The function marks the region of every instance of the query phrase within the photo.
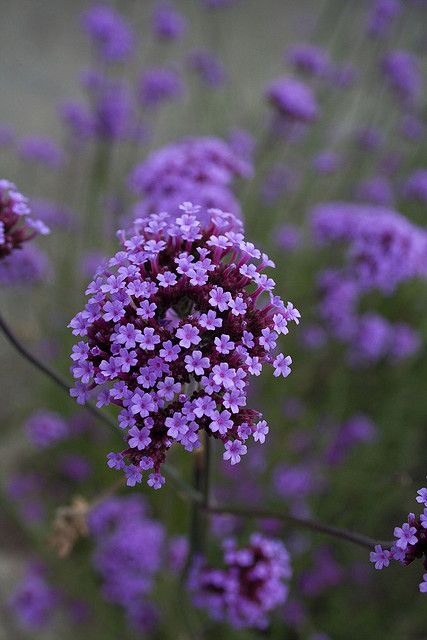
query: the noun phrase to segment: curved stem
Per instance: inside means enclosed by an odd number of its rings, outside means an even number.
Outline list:
[[[315,532],[322,533],[351,542],[362,547],[372,549],[375,545],[380,544],[384,547],[389,547],[393,544],[392,541],[379,541],[362,534],[345,529],[325,524],[314,519],[298,517],[283,513],[271,511],[267,509],[254,509],[231,505],[219,505],[217,506],[210,506],[207,510],[208,513],[229,515],[233,515],[237,517],[260,519],[271,519],[280,521],[305,528]]]
[[[23,358],[52,381],[69,396],[70,386],[67,381],[31,353],[18,339],[0,314],[0,330],[8,341],[19,353]],[[114,422],[106,415],[101,412],[94,406],[87,402],[83,407],[95,417],[100,420],[107,423],[111,426],[116,426]]]

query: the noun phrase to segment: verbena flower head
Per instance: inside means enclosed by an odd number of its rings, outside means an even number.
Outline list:
[[[294,66],[296,70],[301,71],[309,75],[318,76],[323,76],[329,70],[331,63],[329,56],[326,50],[318,46],[307,43],[298,43],[289,47],[285,54],[286,59]]]
[[[395,50],[388,53],[383,59],[382,66],[384,74],[392,89],[403,102],[411,104],[415,102],[419,95],[422,89],[422,78],[417,57],[412,53],[402,50]]]
[[[223,86],[227,79],[227,74],[223,65],[214,53],[206,49],[199,49],[201,48],[190,51],[187,58],[189,68],[197,73],[201,80],[208,86],[212,88],[218,88]]]
[[[46,580],[45,573],[42,567],[34,565],[28,567],[26,574],[16,588],[9,600],[9,605],[22,626],[30,630],[36,630],[45,626],[51,619],[55,605],[58,603],[59,597],[58,591],[52,588]]]
[[[315,96],[309,85],[300,80],[290,77],[282,77],[271,82],[266,91],[267,100],[274,106],[281,115],[292,121],[310,123],[317,119],[319,112],[318,104]]]
[[[21,139],[18,144],[17,152],[20,157],[28,161],[40,163],[53,170],[61,168],[65,161],[65,152],[57,145],[55,141],[48,137],[31,135]]]
[[[175,100],[181,97],[184,92],[184,87],[182,79],[178,72],[171,68],[159,67],[151,68],[144,72],[140,79],[139,92],[139,98],[142,105],[146,107],[156,108],[166,102]]]
[[[400,0],[376,0],[373,5],[368,18],[368,24],[367,28],[370,35],[380,37],[386,35],[392,25],[394,20],[398,17],[402,10],[402,4]]]
[[[128,60],[134,49],[134,35],[128,22],[124,17],[111,7],[105,4],[95,4],[82,15],[82,24],[84,28],[93,41],[101,58],[108,62],[122,62]]]
[[[11,254],[12,251],[21,247],[26,242],[40,234],[44,235],[50,232],[48,228],[42,221],[33,219],[30,215],[30,210],[27,198],[17,191],[16,187],[12,182],[2,179],[0,181],[0,260]]]
[[[275,282],[262,272],[273,263],[251,243],[244,240],[240,222],[230,214],[212,209],[209,222],[203,225],[197,218],[198,208],[189,203],[181,205],[181,216],[174,220],[164,213],[136,220],[130,232],[119,232],[122,249],[98,272],[87,290],[89,300],[84,310],[76,315],[70,324],[74,335],[86,338],[73,347],[73,374],[78,383],[72,393],[83,403],[92,390],[97,390],[98,406],[114,404],[120,407],[118,419],[127,445],[122,452],[108,454],[109,467],[124,469],[130,487],[140,482],[144,470],[151,470],[148,484],[158,489],[165,482],[160,470],[168,449],[176,442],[191,452],[200,445],[200,431],[221,441],[225,448],[224,456],[234,465],[246,451],[245,442],[252,433],[256,442],[261,427],[266,426],[259,412],[246,407],[249,378],[260,374],[264,364],[272,365],[275,375],[286,377],[290,372],[291,358],[275,351],[279,336],[288,332],[288,322],[299,322],[299,313],[291,303],[284,304],[274,293]]]
[[[173,5],[167,2],[165,2],[155,7],[152,17],[152,27],[155,34],[159,39],[167,41],[179,39],[185,34],[187,27],[187,22],[183,15],[176,10]]]
[[[289,555],[283,543],[257,533],[251,535],[248,546],[239,548],[234,540],[230,539],[224,543],[224,568],[217,568],[209,565],[202,560],[196,564],[190,577],[189,587],[193,594],[193,599],[196,606],[205,608],[213,619],[226,622],[237,629],[251,627],[263,629],[268,626],[267,614],[286,600],[288,591],[287,582],[292,574]]]
[[[36,285],[45,282],[50,276],[52,271],[50,262],[47,254],[32,244],[26,244],[18,251],[14,251],[0,260],[0,285],[5,287],[28,286]]]
[[[143,197],[142,202],[138,204],[135,211],[138,216],[165,210],[173,217],[180,215],[179,205],[186,200],[202,207],[199,215],[209,218],[206,212],[210,208],[218,208],[239,215],[240,207],[230,188],[233,181],[238,177],[247,178],[252,175],[252,164],[247,160],[237,155],[225,141],[212,137],[188,138],[152,153],[143,163],[136,166],[129,178],[129,187],[137,194]]]
[[[67,425],[60,415],[53,412],[45,411],[36,411],[26,422],[24,426],[28,439],[35,445],[41,448],[46,448],[66,438],[69,434],[69,430]]]
[[[406,198],[410,199],[417,200],[422,203],[427,203],[427,169],[418,169],[411,174],[407,179],[403,187],[403,192]]]
[[[148,631],[153,622],[154,610],[148,599],[153,587],[154,579],[161,566],[165,542],[165,531],[161,523],[150,518],[145,502],[140,496],[108,498],[90,511],[88,518],[89,530],[95,541],[96,546],[93,556],[94,567],[103,579],[102,591],[107,600],[124,608],[130,625],[140,630]]]
[[[404,565],[408,565],[417,559],[422,559],[424,570],[427,566],[427,488],[424,487],[418,490],[416,500],[423,512],[419,514],[409,513],[407,521],[400,526],[394,527],[394,534],[395,540],[390,549],[383,549],[381,545],[376,545],[374,550],[370,554],[370,560],[378,571],[389,566],[392,560],[397,561]],[[419,585],[419,589],[421,593],[427,593],[427,574],[424,573],[423,579]]]

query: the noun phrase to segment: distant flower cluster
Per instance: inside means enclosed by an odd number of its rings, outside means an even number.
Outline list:
[[[289,555],[283,543],[266,537],[258,533],[253,533],[247,546],[239,548],[234,540],[230,539],[224,542],[224,568],[215,568],[201,560],[196,565],[190,577],[189,586],[193,594],[194,604],[207,610],[213,619],[226,622],[238,629],[248,627],[263,629],[268,626],[267,614],[286,600],[288,591],[287,582],[292,574]]]
[[[331,331],[340,340],[350,345],[352,360],[372,362],[387,356],[397,360],[412,354],[419,348],[420,340],[416,332],[406,323],[391,323],[381,315],[372,312],[358,313],[359,298],[370,291],[378,290],[386,295],[391,294],[403,282],[416,277],[425,277],[427,270],[427,237],[424,230],[414,225],[397,212],[381,207],[340,202],[333,202],[319,205],[312,211],[312,225],[315,238],[320,244],[343,243],[348,245],[345,266],[340,269],[330,269],[322,273],[319,281],[322,298],[320,306],[321,315]]]
[[[88,517],[89,528],[96,545],[93,555],[93,566],[103,579],[102,591],[105,598],[109,601],[120,606],[125,610],[128,623],[134,629],[145,632],[152,631],[156,623],[158,615],[154,605],[148,600],[153,587],[153,581],[162,564],[165,541],[165,530],[160,523],[150,518],[146,504],[140,495],[108,498],[92,509]]]
[[[14,612],[23,627],[33,631],[44,627],[50,620],[52,616],[52,611],[58,602],[59,594],[58,590],[51,587],[47,580],[44,569],[38,565],[28,566],[28,570],[9,599],[9,605]]]
[[[27,198],[18,192],[14,184],[4,179],[0,181],[0,260],[8,256],[16,249],[21,248],[24,243],[34,238],[40,234],[45,234],[49,233],[48,227],[42,222],[31,217]]]
[[[217,208],[240,216],[240,206],[231,190],[232,181],[238,178],[249,178],[252,174],[251,163],[235,153],[225,141],[212,137],[188,138],[154,152],[142,163],[136,166],[129,179],[129,185],[132,191],[144,199],[135,206],[135,215],[141,215],[165,211],[176,217],[179,213],[179,205],[188,200],[201,207],[201,215],[208,219],[207,211],[211,208]]]
[[[416,501],[424,508],[423,513],[417,515],[413,513],[408,514],[407,522],[403,523],[401,527],[395,527],[394,531],[394,535],[396,539],[390,549],[385,549],[380,545],[375,545],[375,550],[370,553],[370,561],[374,564],[376,569],[379,570],[389,566],[391,560],[395,560],[404,565],[408,565],[418,558],[423,560],[423,566],[427,571],[427,488],[423,487],[417,493]],[[423,579],[419,585],[419,589],[421,593],[427,593],[427,573],[423,573]]]
[[[273,295],[275,282],[262,272],[273,263],[251,243],[244,240],[239,221],[234,216],[215,210],[210,212],[210,221],[204,226],[197,218],[198,208],[186,202],[181,208],[181,216],[172,222],[167,214],[153,215],[135,222],[130,234],[119,232],[122,248],[95,276],[86,293],[90,296],[85,310],[77,314],[70,324],[73,334],[88,338],[73,347],[72,373],[78,382],[72,393],[83,404],[93,390],[98,387],[98,406],[113,404],[121,407],[118,420],[128,446],[123,452],[109,454],[108,463],[111,468],[124,469],[128,485],[133,486],[142,480],[142,471],[152,469],[147,483],[159,489],[165,481],[159,470],[168,450],[177,441],[189,452],[200,446],[199,431],[221,440],[225,448],[224,459],[236,465],[247,450],[245,442],[250,436],[257,442],[264,443],[269,428],[258,411],[246,408],[249,376],[261,374],[264,363],[273,366],[275,376],[287,376],[290,372],[291,358],[275,351],[279,335],[288,333],[288,322],[299,322],[300,313],[289,303],[285,305],[279,297]]]

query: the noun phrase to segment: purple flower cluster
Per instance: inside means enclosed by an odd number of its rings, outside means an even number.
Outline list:
[[[405,182],[403,189],[405,197],[412,200],[417,200],[423,204],[427,203],[427,169],[418,169],[409,176]]]
[[[413,104],[421,93],[422,87],[422,78],[419,66],[419,62],[415,55],[407,51],[399,50],[395,50],[388,53],[384,58],[382,62],[382,66],[383,72],[391,88],[404,104]]]
[[[0,260],[11,254],[13,250],[21,247],[23,243],[29,241],[39,234],[46,234],[50,231],[44,223],[31,217],[27,198],[17,191],[16,186],[8,180],[1,179],[0,182]]]
[[[134,207],[137,215],[167,211],[175,218],[179,213],[179,205],[188,200],[202,207],[201,214],[207,219],[206,211],[211,208],[218,208],[236,215],[240,215],[240,206],[231,190],[232,181],[237,177],[247,178],[252,175],[252,166],[250,162],[238,156],[225,141],[211,137],[188,138],[175,144],[169,145],[153,153],[142,163],[136,166],[129,179],[129,186],[137,194],[145,198]]]
[[[299,43],[289,47],[285,55],[286,59],[293,65],[295,69],[311,76],[323,76],[330,70],[331,62],[328,53],[321,47],[307,43]]]
[[[25,160],[40,163],[53,170],[61,168],[65,161],[65,153],[51,138],[33,135],[24,138],[19,141],[17,152],[19,156]]]
[[[10,598],[9,605],[22,626],[30,630],[34,631],[45,626],[51,619],[56,604],[58,603],[59,593],[48,584],[43,568],[37,565],[31,565],[28,569],[25,575]]]
[[[51,270],[50,262],[46,254],[37,247],[30,244],[26,244],[18,251],[14,251],[9,255],[0,260],[0,284],[5,287],[9,287],[35,285],[42,283],[50,276]]]
[[[368,33],[373,36],[380,37],[386,35],[392,25],[394,20],[398,17],[402,10],[402,5],[401,0],[376,0],[370,12],[368,19]]]
[[[334,242],[348,243],[346,265],[341,269],[327,270],[322,273],[319,282],[322,298],[320,309],[322,317],[336,337],[350,345],[352,360],[360,362],[373,362],[386,356],[397,360],[415,353],[419,346],[419,337],[411,327],[404,323],[393,324],[380,315],[373,313],[358,315],[357,308],[360,298],[370,290],[378,290],[385,294],[392,294],[401,282],[418,277],[425,277],[427,264],[426,259],[427,237],[423,229],[415,226],[397,212],[382,207],[335,202],[318,205],[312,212],[312,225],[315,238],[322,244]]]
[[[149,517],[145,503],[140,495],[107,499],[92,509],[88,517],[89,529],[96,545],[93,555],[93,565],[103,580],[102,592],[107,600],[124,608],[130,626],[140,631],[151,631],[157,617],[155,608],[147,599],[153,587],[154,578],[161,567],[165,541],[165,532],[162,525]]]
[[[269,103],[273,105],[280,115],[293,122],[311,123],[316,120],[319,114],[319,107],[315,96],[309,85],[300,80],[290,77],[281,77],[271,82],[266,91],[266,97]]]
[[[128,21],[113,8],[105,4],[96,4],[86,11],[82,16],[82,22],[83,26],[95,45],[98,53],[105,62],[123,62],[129,59],[134,49],[134,35]]]
[[[139,98],[142,105],[148,108],[157,108],[166,102],[176,100],[182,96],[184,92],[184,87],[181,77],[177,71],[171,68],[161,67],[154,67],[145,71],[140,79],[139,90]]]
[[[264,630],[268,625],[267,614],[286,600],[288,592],[287,582],[292,574],[289,555],[282,541],[268,538],[258,533],[253,533],[247,546],[239,548],[234,539],[229,539],[224,542],[224,568],[212,567],[201,559],[196,564],[189,579],[189,587],[193,594],[193,601],[196,606],[207,609],[213,619],[227,622],[235,628],[255,627]]]
[[[244,240],[239,221],[233,215],[213,210],[208,224],[202,225],[197,218],[198,208],[186,202],[181,208],[183,214],[173,222],[166,213],[136,220],[129,234],[118,232],[123,247],[96,275],[86,291],[90,297],[84,311],[77,314],[70,324],[74,335],[88,338],[73,347],[72,373],[78,382],[72,393],[82,404],[93,389],[99,389],[97,406],[114,404],[120,407],[119,423],[128,446],[123,452],[109,454],[108,463],[111,468],[124,469],[129,487],[141,481],[143,470],[152,469],[148,484],[159,489],[165,480],[159,471],[168,450],[175,441],[191,452],[200,445],[199,431],[223,441],[225,449],[224,458],[234,465],[247,450],[245,442],[251,435],[256,442],[264,443],[269,428],[259,412],[246,408],[249,377],[260,374],[264,364],[272,365],[275,376],[288,376],[292,359],[276,351],[278,336],[287,333],[289,321],[299,322],[300,313],[289,302],[286,306],[279,297],[273,295],[274,281],[262,272],[274,264],[251,243]]]
[[[423,579],[419,585],[420,592],[427,593],[427,488],[418,489],[416,500],[424,509],[420,516],[413,513],[408,514],[407,522],[403,523],[401,527],[395,527],[394,531],[394,535],[396,539],[390,549],[383,549],[381,545],[376,545],[374,550],[370,554],[370,561],[374,564],[376,569],[379,570],[389,566],[391,560],[395,560],[404,565],[408,565],[418,558],[423,558],[423,566],[426,571],[423,575]]]
[[[66,423],[59,414],[47,411],[37,411],[27,420],[24,426],[28,439],[35,445],[40,448],[46,448],[68,437],[69,433],[68,427]]]
[[[185,34],[187,27],[187,22],[183,15],[178,12],[171,3],[165,2],[155,7],[152,17],[152,27],[155,34],[160,40],[169,41],[175,40],[181,38]]]
[[[189,68],[194,71],[205,84],[209,87],[216,89],[223,86],[228,78],[224,67],[216,55],[207,49],[198,48],[189,52],[187,60]]]

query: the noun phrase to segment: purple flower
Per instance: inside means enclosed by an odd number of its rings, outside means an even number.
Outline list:
[[[227,80],[227,75],[224,67],[215,54],[207,49],[194,49],[188,54],[187,61],[189,68],[195,72],[206,85],[214,89],[224,86]]]
[[[296,70],[302,71],[308,75],[319,76],[323,76],[328,70],[331,64],[328,53],[320,47],[306,43],[298,43],[300,44],[291,45],[286,52],[285,56],[288,61],[294,66]]]
[[[417,502],[425,505],[426,507],[427,505],[427,488],[424,487],[417,491],[418,496],[417,494],[416,500]]]
[[[234,540],[229,539],[224,542],[224,567],[218,568],[209,565],[201,558],[194,566],[189,579],[189,586],[195,606],[206,608],[212,619],[226,622],[236,629],[253,627],[264,630],[268,624],[267,614],[285,602],[288,593],[287,582],[292,575],[289,555],[282,542],[265,537],[258,533],[253,533],[246,547],[238,548]]]
[[[376,0],[369,14],[367,27],[369,35],[380,37],[386,35],[395,19],[401,12],[402,8],[402,4],[400,0]]]
[[[82,23],[85,30],[93,41],[97,49],[98,54],[107,62],[123,62],[129,59],[134,49],[134,35],[130,26],[126,19],[111,7],[105,4],[96,4],[86,11],[82,16]]]
[[[399,98],[406,103],[412,104],[416,101],[422,89],[422,79],[418,60],[414,54],[401,50],[395,50],[388,53],[384,58],[382,62],[382,70],[391,87]]]
[[[412,173],[407,179],[403,187],[403,192],[405,197],[409,199],[417,200],[423,204],[427,203],[427,170],[423,169],[419,169]]]
[[[174,8],[172,4],[166,2],[158,5],[154,10],[152,17],[152,30],[159,39],[167,41],[179,39],[185,34],[187,27],[187,22],[183,15]]]
[[[290,322],[299,323],[299,311],[273,294],[274,281],[262,272],[273,263],[251,243],[244,240],[241,224],[235,217],[215,209],[210,212],[210,221],[203,225],[198,218],[198,208],[187,202],[182,205],[179,218],[171,218],[167,213],[136,220],[128,232],[118,231],[122,249],[98,269],[87,290],[88,302],[84,311],[79,313],[70,324],[75,334],[83,337],[73,349],[73,376],[80,381],[73,392],[83,403],[91,390],[97,390],[98,406],[114,401],[120,408],[118,419],[126,445],[120,456],[108,455],[108,465],[112,468],[124,468],[129,487],[139,483],[145,470],[152,469],[148,485],[158,488],[165,482],[159,471],[169,449],[175,442],[190,451],[200,446],[199,432],[203,431],[225,444],[225,458],[236,464],[247,450],[239,434],[253,432],[255,442],[263,442],[269,429],[259,413],[246,407],[250,374],[259,375],[264,364],[273,365],[277,374],[288,375],[290,359],[280,355],[271,355],[280,334],[286,335]]]
[[[33,631],[45,627],[50,620],[53,614],[59,598],[59,593],[49,585],[44,574],[44,570],[38,566],[30,566],[27,571],[26,574],[16,588],[9,600],[10,607],[21,624],[26,628]]]
[[[53,140],[47,137],[37,136],[28,136],[19,141],[17,150],[20,157],[26,160],[43,164],[53,170],[61,168],[65,162],[65,153]]]
[[[59,414],[47,411],[36,411],[26,422],[24,426],[28,439],[36,446],[42,448],[47,448],[60,441],[66,439],[69,435],[69,430],[66,423]]]
[[[139,87],[139,98],[143,106],[152,108],[156,108],[166,102],[176,100],[182,96],[184,92],[184,88],[182,80],[179,74],[175,70],[161,67],[156,67],[145,71],[141,77]]]
[[[375,569],[380,570],[384,568],[389,566],[390,562],[390,550],[383,550],[382,545],[375,545],[375,551],[370,552],[370,562],[375,563]]]
[[[401,527],[395,527],[394,531],[394,535],[397,539],[396,546],[402,549],[402,550],[406,550],[408,545],[415,545],[418,540],[416,536],[417,529],[408,523],[403,523]]]
[[[308,123],[312,122],[317,119],[319,112],[317,101],[310,87],[302,81],[289,77],[283,77],[275,80],[267,87],[266,94],[267,100],[277,109],[280,114],[293,121]]]
[[[30,210],[27,198],[17,191],[15,185],[7,180],[2,179],[0,182],[0,260],[9,255],[12,251],[21,247],[23,243],[28,241],[40,234],[49,234],[49,229],[42,221],[33,219],[30,215]]]

